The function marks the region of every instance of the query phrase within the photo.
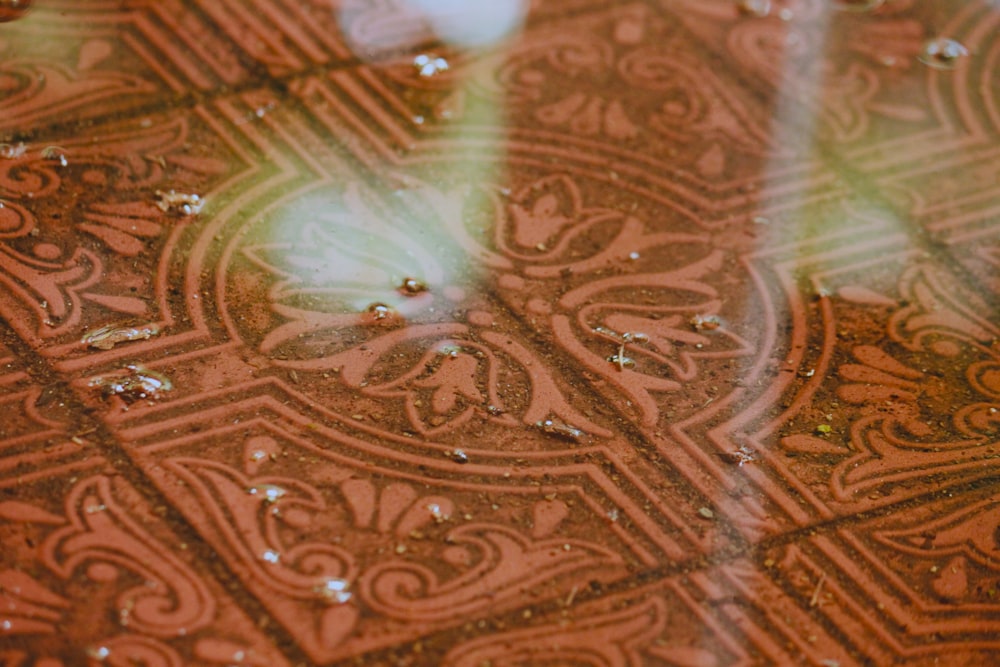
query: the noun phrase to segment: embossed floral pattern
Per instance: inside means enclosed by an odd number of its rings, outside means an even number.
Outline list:
[[[996,496],[1000,402],[999,103],[993,86],[1000,57],[1000,12],[988,0],[519,0],[467,3],[426,0],[25,0],[0,4],[0,665],[15,667],[193,667],[368,664],[425,667],[995,664],[1000,653],[1000,508]]]

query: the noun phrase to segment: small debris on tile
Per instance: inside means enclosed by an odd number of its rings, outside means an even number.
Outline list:
[[[534,426],[545,434],[573,442],[579,442],[585,439],[587,435],[585,432],[561,421],[551,419],[547,419],[536,422]]]
[[[199,213],[205,201],[198,194],[185,193],[181,193],[171,189],[167,192],[156,190],[157,201],[154,203],[164,212],[169,212],[173,211],[186,216],[194,215]]]
[[[387,320],[392,318],[396,314],[391,307],[383,303],[372,303],[365,310],[365,312],[370,313],[373,320]]]
[[[619,339],[619,346],[618,353],[607,358],[608,361],[617,365],[620,371],[624,371],[626,367],[630,368],[635,366],[635,360],[629,357],[625,356],[626,346],[632,343],[648,342],[649,338],[647,334],[639,332],[626,332],[620,335],[610,330],[599,327],[594,330],[596,331]]]
[[[27,151],[27,146],[22,142],[17,143],[19,144],[0,143],[0,158],[7,159],[17,159],[25,155]]]
[[[741,445],[738,449],[730,452],[725,452],[718,454],[723,461],[742,467],[744,464],[752,462],[756,460],[753,450],[745,445]]]
[[[832,433],[832,427],[828,424],[820,424],[815,427],[815,432],[825,435]]]
[[[52,161],[59,162],[60,166],[64,167],[68,166],[68,161],[66,157],[66,151],[62,147],[51,145],[41,150],[41,158]]]
[[[102,376],[93,378],[89,381],[88,386],[100,389],[105,396],[118,396],[127,402],[131,402],[147,399],[158,399],[163,392],[169,391],[173,388],[172,383],[166,376],[138,365],[129,365],[125,369]]]
[[[820,577],[815,588],[809,603],[809,607],[815,607],[819,605],[820,601],[820,596],[822,588],[826,578],[826,573],[821,573]]]
[[[469,457],[462,449],[456,449],[449,452],[449,456],[453,462],[460,464],[465,464],[469,462]]]
[[[702,507],[697,510],[699,515],[703,518],[708,519],[713,519],[715,515],[713,511],[707,507]]]
[[[137,327],[122,327],[110,325],[89,331],[81,339],[82,344],[101,350],[112,350],[118,343],[140,340],[145,340],[160,333],[160,328],[156,323]]]
[[[348,602],[352,597],[350,590],[350,583],[346,580],[338,578],[330,578],[313,589],[320,597],[330,604],[343,604]]]
[[[699,315],[701,314],[693,316],[690,320],[691,326],[697,331],[711,331],[721,327],[721,321],[718,316],[709,314],[705,315]]]

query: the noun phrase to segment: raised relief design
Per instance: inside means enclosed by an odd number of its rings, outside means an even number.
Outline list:
[[[776,0],[772,2],[753,3],[760,11],[739,11],[737,3],[683,1],[676,9],[679,16],[706,39],[725,42],[732,57],[750,72],[772,87],[776,93],[793,99],[818,121],[824,137],[840,143],[854,143],[866,136],[877,122],[887,120],[897,125],[922,130],[931,116],[925,105],[901,101],[902,97],[892,93],[904,73],[918,66],[916,59],[926,39],[923,24],[905,14],[914,3],[908,1],[881,4],[862,21],[847,21],[852,12],[838,13],[826,2]]]
[[[838,398],[857,411],[849,430],[849,446],[839,446],[832,438],[801,434],[786,437],[782,442],[791,450],[840,456],[829,483],[836,499],[848,501],[859,495],[910,481],[948,473],[950,479],[985,474],[991,467],[989,452],[996,443],[997,426],[1000,422],[1000,357],[996,345],[1000,329],[983,315],[990,312],[977,296],[963,291],[949,274],[929,264],[918,264],[906,270],[899,281],[900,305],[895,305],[885,325],[889,343],[885,346],[857,345],[852,350],[852,361],[839,365],[840,384],[835,391]],[[860,302],[880,309],[893,300],[865,298]],[[850,290],[843,293],[856,299],[865,294]],[[955,374],[956,365],[964,370]]]
[[[243,448],[243,472],[211,460],[181,455],[166,459],[160,464],[172,477],[166,484],[181,483],[194,496],[184,509],[209,542],[229,560],[246,585],[289,630],[314,660],[326,661],[359,649],[402,640],[432,628],[448,626],[472,614],[515,605],[527,588],[555,584],[564,587],[569,576],[621,570],[625,560],[611,549],[565,531],[575,512],[560,500],[535,500],[530,519],[531,531],[475,518],[448,493],[421,492],[418,485],[400,481],[369,479],[329,461],[308,474],[294,478],[279,473],[290,453],[269,436],[249,437]],[[370,634],[372,617],[399,622],[391,632]]]
[[[169,178],[173,181],[212,176],[224,168],[218,161],[179,154],[190,137],[190,129],[184,118],[104,136],[100,143],[75,139],[49,151],[33,145],[9,159],[0,159],[0,281],[7,289],[0,303],[10,313],[27,311],[31,316],[14,318],[22,327],[33,319],[37,328],[23,333],[46,340],[70,334],[79,335],[89,319],[86,308],[106,315],[149,317],[157,311],[150,277],[134,259],[147,256],[171,227],[184,222],[155,205],[157,187]],[[141,288],[123,292],[121,281]],[[114,273],[114,283],[106,284]]]
[[[269,234],[284,240],[248,245],[243,252],[251,262],[271,276],[267,294],[275,317],[267,329],[254,334],[260,351],[274,358],[275,365],[315,373],[338,372],[341,382],[366,396],[401,400],[413,431],[436,438],[476,420],[506,425],[556,421],[587,435],[607,436],[609,432],[574,408],[538,355],[514,338],[491,330],[497,308],[479,295],[478,281],[495,280],[503,299],[524,304],[534,317],[549,321],[552,341],[618,389],[637,407],[645,424],[655,423],[658,413],[657,393],[677,391],[700,376],[702,364],[751,354],[751,345],[722,325],[723,302],[712,281],[725,259],[706,233],[655,231],[639,218],[586,203],[576,182],[565,174],[543,178],[507,195],[499,188],[459,185],[444,191],[408,178],[400,194],[410,219],[368,196],[360,186],[350,185],[340,201],[328,201],[322,209],[341,213],[285,212],[273,214]],[[682,245],[696,258],[674,268],[642,257],[658,256]],[[603,277],[610,265],[634,266],[618,276]],[[525,301],[524,293],[533,290],[540,296]],[[483,269],[500,275],[491,280]]]
[[[477,260],[488,266],[511,267],[512,261],[479,246],[462,231],[463,249],[445,235],[447,225],[462,225],[463,194],[417,189],[412,205],[424,215],[429,210],[437,219],[422,228],[386,209],[355,184],[344,193],[340,215],[311,213],[305,222],[294,221],[288,242],[249,245],[244,252],[255,265],[277,278],[268,291],[274,313],[285,321],[266,332],[258,343],[260,351],[275,357],[276,366],[317,373],[336,371],[344,384],[367,396],[401,400],[412,429],[428,437],[440,437],[475,419],[509,427],[555,418],[591,435],[609,435],[608,431],[573,408],[537,355],[516,340],[490,331],[493,321],[492,307],[478,295],[477,282],[485,278],[473,264]],[[466,312],[460,320],[454,313]]]
[[[111,582],[128,571],[142,582],[118,594],[117,603],[121,625],[156,637],[173,637],[204,627],[215,615],[215,601],[205,585],[185,564],[162,547],[113,497],[109,479],[95,476],[77,485],[66,499],[67,524],[50,534],[42,545],[43,559],[51,571],[67,579],[81,571],[94,582]]]
[[[524,667],[541,664],[582,664],[612,667],[637,667],[661,661],[665,664],[688,666],[702,665],[709,666],[722,664],[718,656],[706,648],[663,640],[671,611],[662,599],[653,597],[643,602],[627,606],[624,610],[591,614],[570,624],[556,624],[480,638],[460,645],[446,655],[444,663],[448,667],[477,667],[486,663],[498,667]]]
[[[396,83],[405,85],[409,101],[419,113],[454,122],[473,102],[494,105],[501,102],[514,116],[509,122],[536,131],[556,132],[575,141],[597,140],[619,149],[642,151],[652,143],[670,155],[668,169],[687,172],[703,181],[728,175],[733,151],[743,157],[788,156],[791,152],[778,146],[741,97],[729,88],[671,27],[647,8],[634,4],[592,21],[582,21],[571,30],[549,31],[540,26],[492,56],[477,60],[454,59],[454,67],[436,77],[423,77],[410,65],[380,69]]]
[[[52,634],[57,632],[58,625],[71,605],[70,601],[50,591],[26,573],[8,569],[0,572],[0,636],[24,634]]]
[[[1000,570],[1000,501],[985,500],[950,513],[936,520],[901,529],[875,531],[874,538],[910,559],[932,564],[923,569],[931,573],[925,593],[944,603],[974,605],[995,609],[1000,605],[996,599],[996,577]]]
[[[57,118],[66,113],[75,112],[102,101],[127,95],[150,95],[156,91],[155,86],[135,75],[103,69],[99,66],[112,56],[113,47],[102,39],[92,39],[80,43],[75,63],[43,62],[25,59],[10,46],[0,42],[0,108],[2,115],[0,126],[6,129],[14,128],[26,121],[36,122],[40,120]]]
[[[266,656],[240,641],[220,640],[208,633],[213,624],[224,617],[229,636],[239,637],[240,629],[231,610],[221,611],[210,588],[186,563],[152,535],[131,504],[137,501],[133,491],[114,486],[111,478],[92,475],[74,484],[65,496],[62,513],[56,513],[30,502],[11,500],[0,502],[0,524],[14,525],[26,536],[23,542],[39,565],[31,575],[14,568],[0,569],[0,636],[21,635],[32,653],[16,651],[5,658],[15,664],[32,654],[39,664],[62,665],[67,653],[61,649],[52,650],[52,642],[44,638],[65,634],[73,643],[75,654],[106,665],[141,665],[172,667],[188,664],[174,644],[195,641],[195,651],[205,664],[219,664],[227,646],[232,650],[225,660],[257,665]],[[4,557],[17,560],[21,539],[13,541]],[[97,606],[88,610],[81,603],[86,595]],[[41,537],[36,546],[34,535]]]

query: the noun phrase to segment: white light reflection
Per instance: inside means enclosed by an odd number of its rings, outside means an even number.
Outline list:
[[[519,31],[529,8],[527,0],[491,0],[484,2],[470,2],[466,0],[389,0],[366,4],[360,13],[356,4],[346,2],[339,8],[340,20],[357,55],[366,57],[391,49],[409,48],[426,41],[440,41],[454,47],[466,49],[480,49],[494,46]]]
[[[517,30],[523,22],[527,8],[524,0],[490,0],[486,2],[470,2],[466,0],[401,0],[402,4],[416,10],[425,17],[431,28],[440,39],[455,46],[468,48],[489,46],[498,42]]]

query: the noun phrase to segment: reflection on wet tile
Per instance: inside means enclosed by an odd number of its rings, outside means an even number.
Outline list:
[[[655,0],[608,3],[574,0],[473,4],[433,0],[81,2],[0,3],[0,253],[0,656],[14,664],[270,664],[528,665],[935,664],[988,664],[997,653],[994,479],[1000,412],[1000,244],[997,225],[996,10],[988,2]]]

